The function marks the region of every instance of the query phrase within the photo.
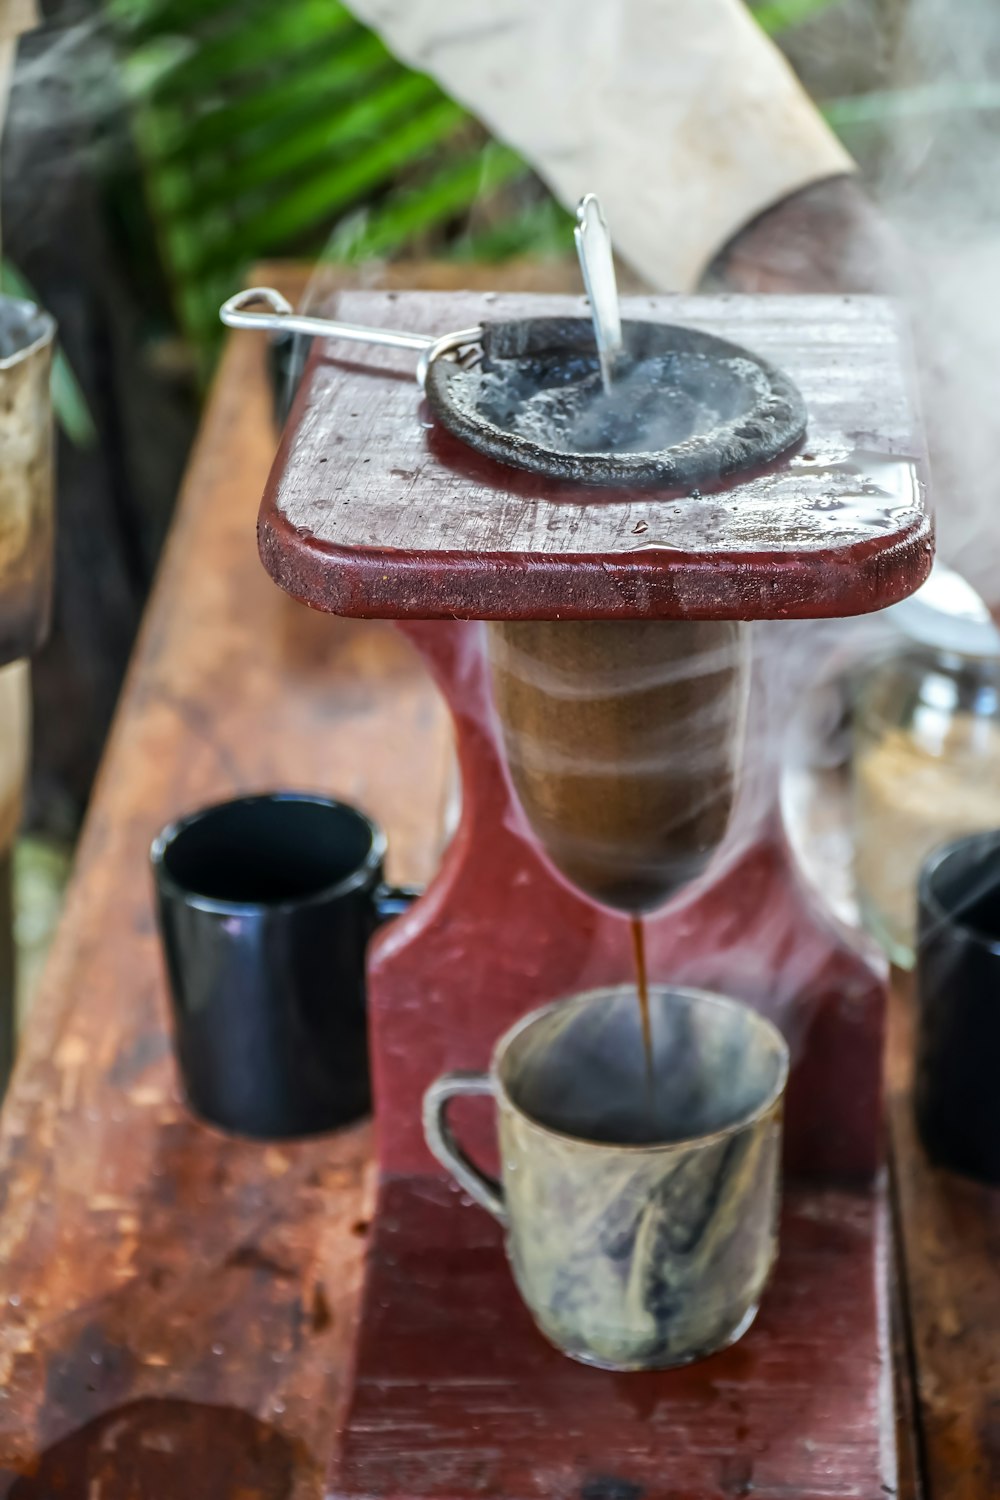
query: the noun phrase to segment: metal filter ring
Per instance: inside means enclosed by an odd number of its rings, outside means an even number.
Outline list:
[[[481,360],[471,367],[440,358],[428,358],[424,388],[433,413],[449,431],[489,458],[557,479],[593,486],[637,485],[684,489],[771,462],[804,436],[808,417],[800,392],[785,374],[747,349],[699,331],[677,325],[633,321],[622,324],[626,367],[616,379],[611,396],[602,399],[592,323],[585,318],[536,318],[483,325]],[[546,442],[544,420],[531,425],[525,422],[525,398],[558,410],[564,394],[587,389],[583,414],[621,393],[623,408],[631,414],[634,405],[628,393],[629,370],[655,374],[662,407],[680,398],[715,420],[694,421],[671,442],[648,447],[584,448],[556,445],[553,427]],[[648,425],[657,426],[658,411],[647,384],[635,387],[649,409]]]
[[[471,447],[497,461],[552,478],[590,486],[646,486],[687,489],[772,462],[803,436],[808,416],[800,393],[787,376],[751,351],[698,330],[670,324],[634,320],[621,325],[622,343],[615,353],[613,378],[605,384],[591,319],[544,317],[493,322],[442,336],[354,325],[296,312],[282,295],[271,288],[251,288],[230,298],[220,311],[227,326],[291,332],[407,349],[419,353],[417,377],[440,424]]]

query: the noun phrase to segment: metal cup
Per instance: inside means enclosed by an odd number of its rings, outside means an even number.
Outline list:
[[[0,666],[29,656],[45,642],[50,621],[54,547],[52,408],[49,387],[55,332],[54,320],[30,302],[0,296],[0,447],[4,456],[0,471]]]
[[[467,1191],[505,1226],[508,1255],[519,1290],[542,1333],[564,1353],[589,1364],[620,1370],[662,1368],[688,1363],[736,1341],[751,1325],[776,1254],[783,1099],[789,1064],[787,1045],[772,1024],[743,1004],[701,991],[659,985],[649,992],[653,1047],[648,1071],[635,992],[630,986],[594,991],[529,1014],[497,1043],[489,1073],[448,1073],[431,1085],[424,1098],[424,1129],[429,1148]],[[497,1106],[502,1179],[493,1180],[466,1156],[448,1123],[449,1100],[464,1095],[491,1095]]]

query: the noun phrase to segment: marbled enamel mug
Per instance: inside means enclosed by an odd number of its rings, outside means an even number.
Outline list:
[[[523,1018],[497,1043],[489,1073],[450,1073],[438,1079],[424,1095],[424,1129],[430,1149],[467,1191],[505,1226],[507,1252],[518,1288],[541,1331],[565,1354],[593,1365],[619,1370],[665,1368],[690,1362],[736,1341],[752,1323],[776,1255],[780,1184],[782,1109],[789,1062],[787,1045],[773,1025],[745,1004],[697,990],[655,985],[650,992],[652,1055],[647,1069],[635,990],[625,986],[592,992],[548,1006]],[[464,1095],[490,1095],[497,1105],[501,1179],[488,1177],[462,1150],[448,1122],[449,1100]]]

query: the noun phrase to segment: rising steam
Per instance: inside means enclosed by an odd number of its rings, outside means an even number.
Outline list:
[[[997,485],[1000,468],[1000,193],[1000,8],[986,0],[912,0],[905,8],[905,29],[896,51],[896,80],[910,83],[917,108],[900,112],[887,129],[886,149],[875,173],[874,192],[897,231],[902,250],[898,259],[896,288],[909,307],[918,345],[925,421],[930,439],[939,547],[943,559],[969,579],[993,605],[1000,605],[1000,526],[997,519]]]

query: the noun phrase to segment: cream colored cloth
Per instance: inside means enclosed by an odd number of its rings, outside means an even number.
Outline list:
[[[10,84],[16,52],[16,40],[19,35],[34,28],[39,22],[35,0],[0,0],[0,131],[5,117]]]
[[[38,23],[38,15],[35,0],[0,0],[0,38],[12,38],[34,28]]]
[[[601,197],[618,252],[658,290],[693,289],[711,259],[743,225],[769,206],[809,183],[853,170],[853,164],[814,107],[783,58],[738,0],[347,0],[355,12],[407,63],[434,76],[446,91],[473,111],[493,133],[521,152],[568,208],[591,190]]]

